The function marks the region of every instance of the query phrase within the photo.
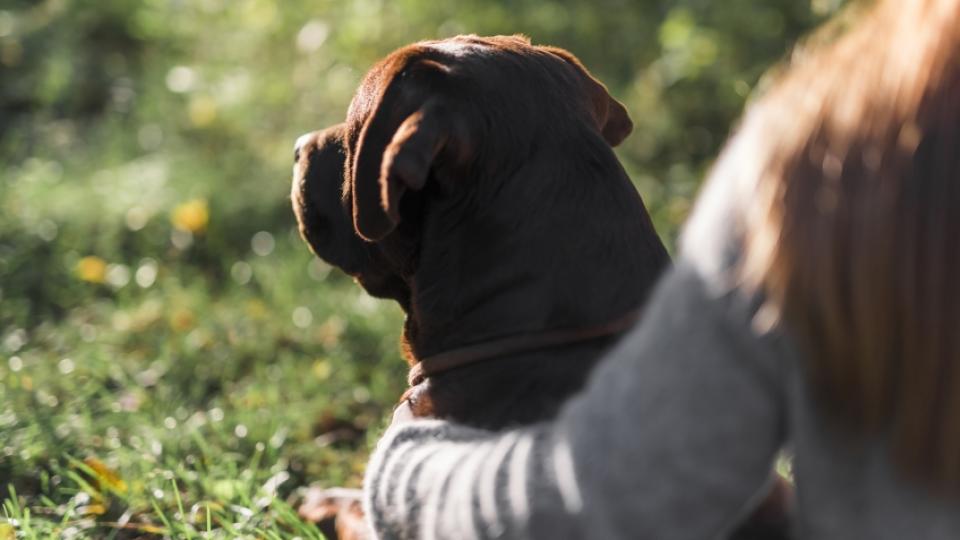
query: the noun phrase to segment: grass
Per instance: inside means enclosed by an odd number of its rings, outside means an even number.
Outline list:
[[[184,281],[158,261],[140,265],[158,265],[159,280],[147,288],[131,282],[121,287],[84,282],[91,290],[85,303],[69,308],[61,321],[6,331],[0,379],[0,478],[7,493],[3,515],[18,531],[18,537],[214,537],[314,538],[318,533],[298,520],[289,503],[297,488],[322,477],[328,485],[358,485],[370,436],[383,424],[382,413],[403,387],[403,371],[396,345],[397,313],[366,298],[352,283],[307,258],[295,240],[283,237],[278,252],[250,261],[250,282],[223,287],[200,275]]]
[[[384,424],[384,415],[404,387],[405,368],[398,351],[399,310],[369,297],[345,276],[312,257],[294,231],[281,170],[272,171],[279,180],[246,206],[235,199],[222,202],[213,197],[229,180],[198,165],[188,177],[205,187],[199,195],[176,185],[165,208],[130,217],[136,202],[114,208],[90,194],[123,192],[130,176],[88,169],[84,159],[69,162],[53,182],[47,165],[34,163],[11,169],[0,194],[4,214],[0,228],[0,490],[0,538],[320,538],[316,528],[299,520],[294,509],[298,489],[310,484],[359,486],[368,448]],[[137,169],[129,163],[107,170]]]

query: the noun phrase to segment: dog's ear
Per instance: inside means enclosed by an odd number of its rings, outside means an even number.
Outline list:
[[[555,47],[540,47],[544,50],[562,59],[574,68],[579,74],[591,103],[591,113],[603,138],[612,146],[617,146],[632,132],[633,124],[625,107],[610,95],[605,85],[592,76],[589,72],[575,56],[566,50]]]
[[[442,152],[455,158],[462,149],[462,120],[455,117],[444,104],[442,97],[423,98],[429,94],[422,86],[423,73],[443,71],[443,67],[428,61],[422,62],[416,68],[397,75],[381,95],[360,134],[348,187],[352,190],[354,228],[365,240],[376,241],[390,233],[400,221],[399,207],[401,198],[406,190],[422,190],[436,161]]]

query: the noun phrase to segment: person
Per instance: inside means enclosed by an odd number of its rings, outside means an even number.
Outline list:
[[[796,490],[793,524],[798,539],[960,539],[960,333],[956,327],[960,304],[960,0],[881,0],[839,39],[799,59],[749,111],[716,164],[683,233],[679,261],[659,285],[643,321],[598,368],[587,387],[551,422],[494,434],[437,420],[394,421],[371,458],[365,483],[366,511],[379,538],[599,538],[697,539],[721,537],[759,501],[778,451],[791,450]]]

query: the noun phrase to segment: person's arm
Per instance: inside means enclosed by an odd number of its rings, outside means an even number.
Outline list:
[[[643,323],[600,365],[583,393],[572,399],[555,421],[503,433],[480,431],[441,421],[417,421],[389,429],[368,466],[365,488],[367,511],[380,538],[612,538],[701,539],[718,537],[742,516],[767,480],[772,461],[782,441],[783,422],[781,362],[770,353],[771,344],[754,336],[749,328],[750,309],[733,293],[714,297],[694,268],[682,263],[665,278],[649,304]]]

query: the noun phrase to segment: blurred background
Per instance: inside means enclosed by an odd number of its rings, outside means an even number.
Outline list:
[[[413,41],[466,33],[530,35],[534,43],[558,45],[573,51],[628,107],[637,128],[618,151],[670,247],[700,182],[746,102],[800,38],[842,9],[842,0],[522,0],[437,2],[422,0],[97,0],[0,0],[0,502],[0,540],[24,537],[144,538],[155,537],[318,537],[290,510],[298,488],[311,483],[358,486],[368,450],[405,385],[405,367],[398,352],[399,311],[393,306],[367,297],[348,278],[313,258],[297,236],[288,199],[293,142],[299,134],[339,122],[364,71],[388,51]]]

